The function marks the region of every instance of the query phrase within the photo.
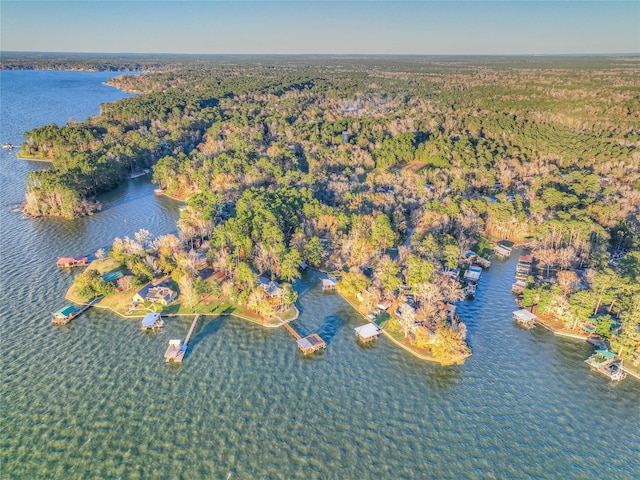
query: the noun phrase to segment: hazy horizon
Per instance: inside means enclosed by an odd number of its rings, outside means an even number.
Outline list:
[[[88,51],[84,52],[76,51],[58,51],[0,50],[0,54],[39,55],[99,56],[113,56],[152,57],[157,56],[178,57],[182,56],[201,57],[319,57],[342,58],[359,57],[363,58],[378,57],[385,57],[392,58],[396,57],[417,58],[473,58],[478,57],[483,58],[534,57],[538,58],[553,57],[640,57],[640,52],[583,53],[545,53],[541,54],[533,53],[499,54],[405,54],[401,53],[391,54],[361,53],[198,53],[176,52],[137,52],[133,51],[113,52]]]
[[[158,1],[16,1],[1,2],[2,52],[115,54],[220,55],[383,55],[433,56],[596,55],[628,55],[640,52],[640,2],[620,1],[412,1],[356,1],[344,2],[322,1]]]

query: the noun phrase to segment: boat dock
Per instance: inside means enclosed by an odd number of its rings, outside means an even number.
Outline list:
[[[321,349],[326,349],[326,344],[320,336],[316,334],[312,334],[306,337],[302,338],[289,324],[290,323],[285,323],[284,326],[292,335],[296,339],[298,347],[304,355],[308,355],[313,353]]]
[[[531,275],[532,271],[533,259],[532,255],[521,255],[518,259],[515,276],[516,280],[521,281],[526,281],[529,276]]]
[[[64,325],[68,324],[71,320],[90,308],[103,297],[96,297],[90,302],[81,306],[80,308],[74,307],[73,305],[69,305],[57,311],[52,313],[52,323],[59,325]]]
[[[475,297],[477,285],[472,283],[471,283],[462,289],[465,296],[471,298]]]
[[[75,257],[62,257],[57,260],[56,265],[60,268],[66,268],[83,267],[88,265],[88,257],[84,256],[79,256]]]
[[[192,335],[196,325],[200,317],[200,314],[196,314],[188,332],[183,343],[180,343],[180,340],[170,340],[169,345],[165,353],[165,361],[168,362],[172,360],[176,363],[181,363],[187,350],[189,341]]]
[[[322,282],[322,290],[325,291],[332,291],[336,290],[336,286],[337,282],[336,282],[335,278],[328,278],[324,279],[323,277]]]
[[[494,253],[500,257],[507,258],[511,255],[512,250],[511,248],[499,243],[494,249]]]
[[[151,330],[160,328],[164,326],[164,323],[161,317],[160,313],[149,313],[145,315],[142,321],[141,326],[143,330]]]
[[[597,349],[590,357],[585,360],[586,363],[599,372],[608,376],[612,380],[619,381],[625,378],[626,374],[622,365],[622,360],[617,359],[615,354],[605,349]]]
[[[377,339],[380,334],[382,334],[382,330],[376,323],[373,322],[354,328],[356,336],[361,342],[366,343],[372,342],[372,341]]]
[[[526,309],[522,309],[517,311],[513,312],[514,319],[521,324],[524,328],[530,329],[534,327],[537,319],[536,315]]]

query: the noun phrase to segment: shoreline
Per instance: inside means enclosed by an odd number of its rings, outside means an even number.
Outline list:
[[[558,329],[546,323],[538,317],[536,320],[536,324],[540,325],[547,330],[559,336],[587,341],[589,337],[588,335],[584,335],[576,333],[562,329]]]
[[[300,312],[298,308],[294,305],[291,305],[295,312],[295,314],[293,318],[284,321],[280,316],[274,315],[279,321],[279,323],[273,324],[266,323],[257,319],[246,316],[241,313],[237,312],[202,313],[194,311],[195,312],[175,313],[164,313],[160,312],[161,317],[167,318],[198,315],[205,316],[233,316],[238,318],[266,328],[278,328],[299,318]],[[98,308],[108,310],[117,315],[123,319],[142,319],[146,315],[126,315],[116,310],[112,307],[107,305],[101,305],[104,298],[92,306]],[[78,305],[86,306],[88,302],[79,302],[70,298],[65,294],[65,300]],[[240,306],[234,305],[230,305],[236,309]]]
[[[409,346],[404,344],[398,340],[393,337],[385,328],[381,328],[383,334],[395,344],[401,348],[414,356],[418,359],[438,364],[442,366],[451,366],[448,364],[443,364],[435,358],[428,355],[422,354],[416,351]],[[365,319],[370,322],[372,321],[364,315],[351,300],[348,299],[336,291],[337,294],[344,300],[359,314]],[[460,358],[463,362],[473,354],[468,355]],[[454,365],[457,363],[453,363],[450,365]]]
[[[589,340],[589,335],[576,333],[562,329],[557,329],[550,325],[546,323],[538,317],[535,324],[539,325],[545,329],[560,337],[569,338],[576,340],[580,340],[586,342]],[[636,379],[640,380],[640,371],[624,366],[624,359],[619,357],[622,362],[622,365],[621,369],[628,374]]]
[[[16,157],[21,160],[30,161],[53,163],[53,159],[40,158],[28,156],[26,156],[22,153],[23,151],[21,147],[16,153]]]
[[[621,369],[626,373],[639,380],[640,380],[640,373],[634,370],[629,369],[629,368],[624,366],[624,362]]]
[[[243,307],[228,301],[223,301],[216,309],[221,305],[227,305],[235,310],[234,312],[199,312],[195,309],[190,312],[163,313],[160,311],[161,316],[168,317],[193,316],[197,314],[205,316],[233,316],[267,328],[277,328],[282,326],[287,323],[297,320],[300,316],[300,312],[294,302],[286,311],[275,314],[270,319],[266,319],[258,317],[253,317],[242,312]],[[122,302],[124,298],[120,299],[120,303],[116,302],[115,304],[107,305],[107,301],[109,297],[104,297],[92,306],[110,311],[123,319],[142,319],[146,314],[135,314],[127,315],[113,307],[123,308]],[[89,263],[84,270],[85,272],[91,269],[97,270],[101,274],[107,273],[121,267],[115,265],[114,260],[108,258],[104,259],[96,259]],[[91,299],[85,300],[76,295],[75,285],[72,283],[65,293],[64,298],[67,301],[79,305],[86,305]],[[129,290],[117,293],[134,295],[136,289],[129,289]],[[292,308],[294,313],[292,318],[287,318]],[[175,301],[180,300],[180,295]],[[199,300],[206,300],[206,297]]]
[[[170,194],[163,190],[162,193],[155,193],[156,196],[164,196],[172,200],[185,203],[186,204],[190,196],[182,197]]]

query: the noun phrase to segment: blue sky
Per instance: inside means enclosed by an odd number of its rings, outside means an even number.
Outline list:
[[[83,52],[291,54],[533,54],[640,53],[640,1],[438,1],[252,1],[53,1],[0,1],[0,48],[4,51],[40,51]]]

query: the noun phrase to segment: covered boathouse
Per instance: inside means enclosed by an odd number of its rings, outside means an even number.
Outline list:
[[[52,314],[52,322],[56,324],[65,325],[73,318],[78,314],[78,309],[72,305],[68,305],[53,313]]]
[[[86,266],[88,262],[88,257],[62,257],[57,260],[57,266],[60,268],[71,268],[75,267]]]
[[[514,319],[521,324],[526,328],[533,328],[535,324],[535,320],[537,319],[536,315],[525,309],[522,309],[514,312],[513,311]]]
[[[161,317],[160,313],[149,313],[145,315],[142,321],[142,328],[143,330],[159,328],[164,326],[164,323]]]
[[[501,257],[505,258],[509,257],[512,251],[513,250],[509,247],[505,245],[498,243],[500,244],[497,244],[494,250],[495,254]]]
[[[326,349],[326,344],[320,336],[316,334],[312,334],[308,336],[297,340],[297,344],[300,351],[306,355],[308,355],[322,349]]]
[[[322,290],[325,291],[331,291],[336,289],[336,285],[337,283],[335,279],[333,278],[323,278],[322,281]]]
[[[370,342],[376,339],[382,332],[382,330],[376,323],[372,322],[355,328],[355,333],[357,338],[364,343]]]

